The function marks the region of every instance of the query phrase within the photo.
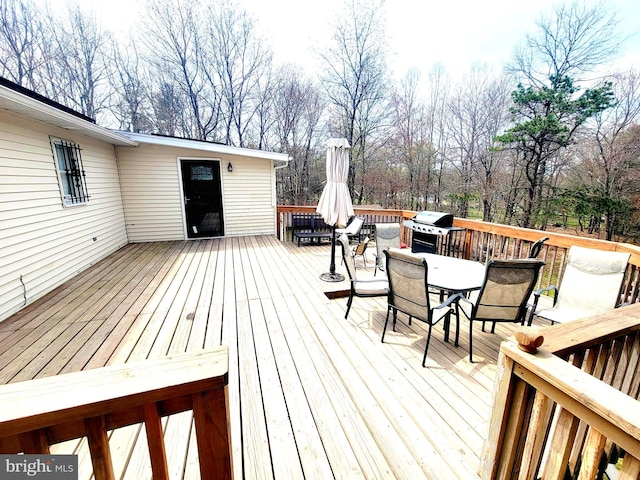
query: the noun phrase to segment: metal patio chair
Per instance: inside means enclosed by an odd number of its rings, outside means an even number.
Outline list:
[[[353,256],[350,248],[348,236],[344,233],[337,239],[342,247],[342,258],[350,280],[350,294],[347,303],[347,309],[345,315],[347,319],[354,297],[369,297],[386,296],[388,292],[388,281],[385,279],[380,279],[362,280],[357,278],[357,273]]]
[[[386,262],[386,270],[389,283],[388,306],[387,313],[381,339],[383,343],[391,311],[393,318],[392,328],[395,332],[398,311],[408,315],[410,326],[413,318],[428,324],[425,348],[422,363],[424,368],[428,351],[433,326],[444,319],[444,340],[448,341],[450,317],[454,311],[451,306],[455,299],[451,297],[441,304],[435,306],[431,305],[427,280],[428,268],[426,260],[413,254],[403,252],[399,249],[392,248],[384,251]]]
[[[457,321],[460,309],[469,320],[469,360],[473,363],[473,321],[482,321],[484,330],[484,322],[492,321],[492,334],[495,330],[495,322],[525,323],[529,297],[533,290],[540,271],[545,262],[533,259],[515,259],[513,260],[491,260],[486,264],[485,278],[479,293],[474,293],[468,298],[461,294],[457,294],[449,298],[456,298]],[[457,325],[455,342],[458,346],[459,325]]]

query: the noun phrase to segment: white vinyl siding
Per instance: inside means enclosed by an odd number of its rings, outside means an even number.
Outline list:
[[[0,320],[19,310],[24,302],[21,276],[26,288],[27,303],[30,303],[127,243],[117,166],[113,145],[13,115],[0,112]],[[87,204],[64,209],[50,140],[51,136],[80,144],[90,200]]]
[[[233,165],[233,172],[229,173],[223,168],[225,219],[226,234],[230,236],[276,234],[276,201],[273,188],[275,179],[272,162],[264,159],[252,159],[245,158],[232,161]]]
[[[183,212],[178,159],[217,160],[221,163],[225,236],[275,234],[276,224],[275,176],[271,160],[230,155],[223,155],[181,148],[142,144],[137,147],[118,147],[118,156],[128,235],[130,242],[181,240],[186,239]],[[227,172],[227,166],[230,161],[233,166],[233,172]]]
[[[179,177],[175,153],[166,148],[161,147],[140,145],[139,147],[118,147],[117,151],[128,236],[130,242],[138,242],[184,240],[184,234]]]

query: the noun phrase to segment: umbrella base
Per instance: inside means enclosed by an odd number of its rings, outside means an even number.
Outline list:
[[[333,273],[327,272],[329,273],[324,273],[320,275],[320,279],[327,282],[340,282],[344,280],[345,279],[344,275],[343,275],[339,273]]]

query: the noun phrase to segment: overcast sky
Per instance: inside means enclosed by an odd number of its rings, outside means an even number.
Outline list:
[[[455,77],[468,71],[473,63],[486,63],[498,69],[510,58],[515,45],[523,40],[526,32],[534,32],[535,21],[544,13],[549,13],[557,2],[547,0],[386,0],[384,16],[389,43],[389,64],[396,78],[401,77],[412,67],[418,68],[425,76],[438,61]],[[269,42],[278,60],[300,64],[311,70],[316,64],[313,46],[320,46],[330,34],[331,17],[345,14],[345,0],[237,0],[256,20],[259,29]],[[618,64],[627,68],[633,64],[640,67],[640,0],[603,0],[607,8],[617,12],[621,21],[621,35],[630,36]],[[89,5],[102,17],[103,26],[110,29],[126,28],[129,23],[126,19],[132,18],[141,11],[143,0],[81,0],[82,6]],[[53,6],[63,6],[67,0],[48,0]],[[129,17],[123,12],[131,12]]]

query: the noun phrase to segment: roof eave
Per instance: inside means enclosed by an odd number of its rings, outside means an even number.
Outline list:
[[[153,135],[120,131],[118,133],[138,143],[149,144],[192,149],[219,154],[242,156],[271,160],[277,162],[288,162],[289,158],[288,154],[224,145],[203,141]]]
[[[13,90],[0,84],[0,108],[8,111],[35,119],[56,127],[71,131],[77,132],[96,139],[101,140],[114,145],[125,146],[135,146],[138,144],[133,140],[115,132],[65,112],[50,105],[45,104],[35,99]]]

